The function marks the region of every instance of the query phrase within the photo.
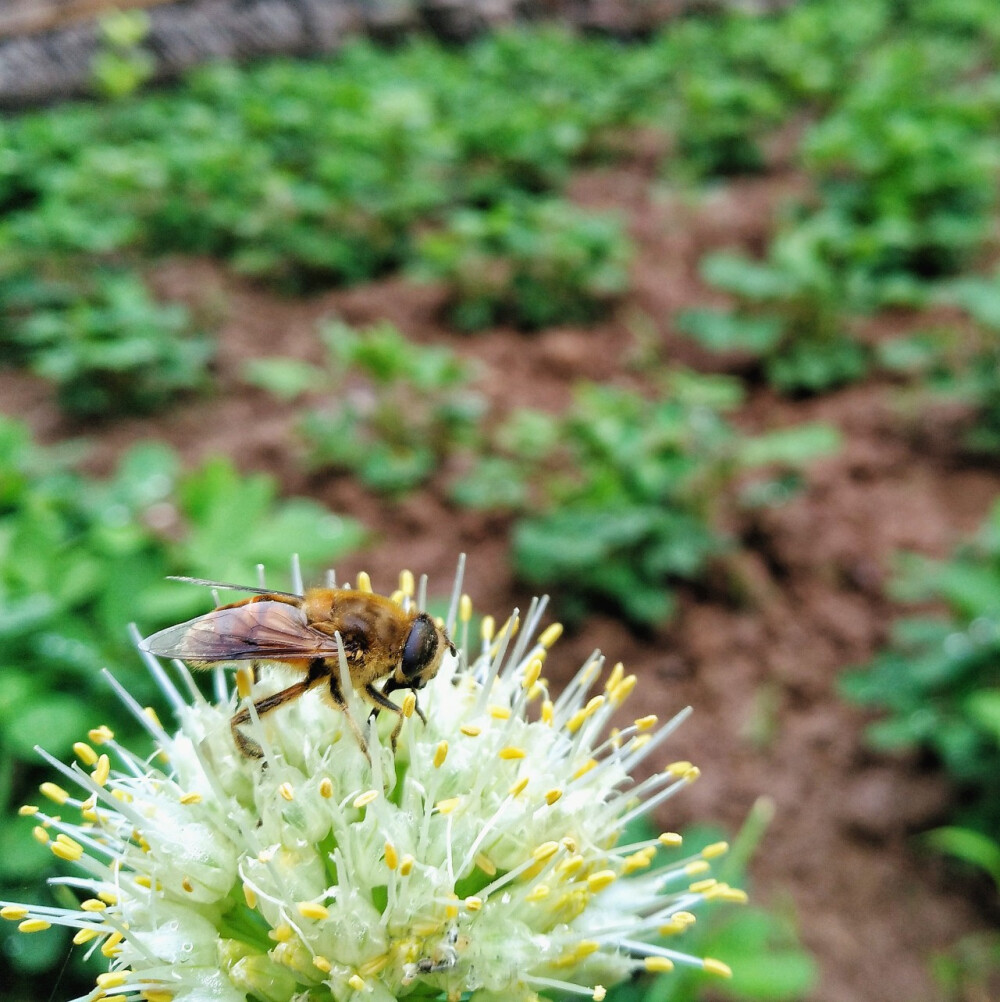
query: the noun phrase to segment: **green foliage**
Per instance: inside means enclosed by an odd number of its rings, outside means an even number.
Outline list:
[[[851,337],[841,310],[841,289],[837,279],[815,247],[803,243],[795,231],[778,238],[771,247],[769,259],[759,263],[734,254],[718,253],[704,257],[700,270],[708,283],[733,295],[737,304],[731,312],[703,309],[686,311],[677,317],[678,327],[712,351],[739,352],[759,359],[767,381],[782,393],[816,393],[864,377],[868,367],[866,350]]]
[[[563,606],[560,613],[573,620],[588,606],[612,607],[636,624],[653,625],[673,613],[675,584],[703,578],[710,563],[734,545],[718,526],[719,508],[736,475],[744,469],[769,464],[796,466],[818,454],[836,447],[836,436],[828,431],[816,436],[811,426],[753,440],[739,437],[722,415],[741,401],[741,390],[729,379],[674,373],[659,399],[648,400],[637,394],[607,386],[582,386],[569,413],[554,422],[554,430],[543,437],[554,444],[548,454],[521,459],[522,479],[540,478],[545,494],[515,526],[513,549],[515,567],[526,581],[558,590]],[[509,472],[516,483],[517,466]]]
[[[0,347],[55,384],[60,407],[70,414],[93,416],[154,411],[181,394],[204,385],[214,345],[207,337],[193,331],[188,311],[180,304],[161,304],[152,298],[142,280],[133,273],[101,270],[83,279],[48,279],[23,272],[0,278],[0,309],[6,307],[9,318],[6,330],[0,331]]]
[[[420,346],[406,339],[395,327],[385,322],[360,333],[341,323],[330,323],[321,332],[329,353],[324,382],[332,400],[329,406],[308,412],[300,427],[309,451],[308,463],[313,467],[352,471],[371,489],[391,495],[407,492],[425,482],[452,452],[476,441],[485,405],[483,399],[469,388],[471,376],[468,366],[446,348]]]
[[[626,287],[629,246],[620,223],[614,217],[595,215],[558,200],[511,199],[488,209],[463,209],[450,216],[444,229],[426,235],[419,244],[419,273],[448,281],[451,287],[450,318],[460,329],[473,330],[505,321],[529,329],[564,323],[586,323],[601,316]]]
[[[879,748],[924,748],[936,755],[963,794],[955,816],[959,826],[994,837],[1000,823],[1000,571],[1000,508],[997,504],[978,538],[945,563],[912,557],[904,562],[897,586],[902,597],[915,602],[932,598],[945,604],[945,615],[906,618],[895,625],[891,645],[862,670],[846,676],[842,689],[853,700],[885,711],[885,717],[870,727],[870,740]]]

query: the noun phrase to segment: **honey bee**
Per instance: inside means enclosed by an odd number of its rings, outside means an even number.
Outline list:
[[[335,634],[339,633],[353,687],[372,706],[371,717],[383,709],[398,715],[391,739],[394,750],[404,715],[400,706],[387,697],[399,689],[420,690],[437,674],[446,650],[454,656],[457,650],[444,630],[426,612],[407,611],[391,598],[365,591],[331,588],[310,588],[302,595],[180,577],[184,581],[221,588],[254,592],[252,597],[218,607],[204,615],[155,633],[141,641],[140,648],[156,656],[181,659],[195,668],[207,668],[223,662],[251,661],[256,681],[258,662],[275,661],[302,673],[303,678],[284,689],[252,701],[259,717],[315,688],[323,687],[331,703],[345,714],[363,750],[367,751],[365,741],[347,710],[338,667],[339,649]],[[250,706],[244,706],[230,720],[236,746],[248,758],[262,758],[262,748],[240,729],[251,720]],[[418,706],[415,712],[427,722]],[[375,685],[384,678],[382,689]]]

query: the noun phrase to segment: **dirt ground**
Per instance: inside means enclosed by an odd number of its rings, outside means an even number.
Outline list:
[[[742,568],[749,598],[741,607],[689,590],[673,624],[654,637],[638,637],[609,616],[598,616],[555,648],[547,670],[554,684],[567,679],[595,646],[640,675],[643,710],[666,716],[690,703],[696,712],[671,742],[670,757],[697,762],[703,777],[657,819],[672,830],[705,820],[737,828],[758,796],[773,797],[776,816],[752,867],[751,889],[757,902],[793,906],[803,941],[816,957],[822,973],[809,1002],[931,1002],[942,998],[927,972],[930,956],[991,922],[986,896],[919,851],[912,834],[945,818],[949,792],[941,778],[916,758],[884,758],[864,748],[865,715],[837,697],[838,673],[873,656],[900,610],[884,593],[894,552],[902,548],[942,557],[979,524],[1000,491],[1000,471],[961,463],[949,428],[899,405],[900,387],[876,377],[861,385],[804,401],[784,401],[757,385],[735,420],[754,432],[809,420],[831,421],[844,435],[842,452],[810,467],[806,489],[785,506],[756,513],[735,528],[749,544]],[[273,471],[289,493],[307,494],[362,521],[373,531],[371,545],[336,568],[342,578],[366,568],[379,589],[391,590],[401,565],[426,574],[441,592],[450,584],[458,552],[468,552],[467,588],[477,608],[503,617],[514,606],[525,608],[531,594],[513,578],[506,556],[510,520],[459,509],[446,499],[446,469],[428,489],[395,504],[370,494],[345,477],[304,474],[294,433],[296,409],[240,382],[240,367],[247,358],[277,354],[321,361],[315,322],[332,314],[358,326],[386,317],[418,343],[444,343],[477,363],[494,420],[516,405],[562,409],[579,379],[602,380],[642,387],[642,353],[708,371],[725,371],[727,361],[709,357],[677,334],[671,322],[678,309],[719,301],[697,278],[697,261],[704,251],[729,245],[760,251],[782,201],[802,190],[803,179],[780,169],[766,178],[739,181],[695,198],[673,192],[655,177],[654,158],[640,148],[631,164],[581,173],[572,184],[575,200],[625,213],[638,248],[630,295],[610,320],[592,329],[559,328],[528,336],[506,328],[461,337],[438,322],[442,291],[396,279],[301,300],[281,299],[204,261],[164,261],[152,274],[158,291],[221,321],[216,394],[187,402],[153,418],[123,420],[95,427],[70,426],[58,417],[47,386],[24,374],[0,373],[0,408],[26,418],[46,442],[83,433],[93,441],[90,468],[106,472],[129,444],[154,437],[174,445],[189,463],[222,451],[244,468]],[[867,331],[874,338],[920,326],[922,317],[900,315]]]

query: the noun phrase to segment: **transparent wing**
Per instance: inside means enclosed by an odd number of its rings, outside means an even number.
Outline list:
[[[143,640],[140,645],[142,649],[158,656],[206,663],[234,660],[272,659],[277,660],[301,657],[330,656],[338,653],[335,638],[310,627],[301,608],[282,602],[273,602],[264,600],[219,609],[190,621],[160,631]]]

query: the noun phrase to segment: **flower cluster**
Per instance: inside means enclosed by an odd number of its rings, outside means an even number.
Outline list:
[[[119,696],[150,733],[158,750],[147,760],[124,748],[104,726],[74,747],[79,761],[69,766],[45,756],[66,780],[41,787],[58,811],[27,805],[36,837],[81,874],[57,880],[78,890],[81,903],[73,909],[6,903],[0,913],[29,934],[57,924],[75,929],[74,942],[102,952],[110,962],[87,1002],[330,1002],[379,1002],[412,997],[527,1002],[553,990],[603,999],[606,986],[637,972],[688,964],[727,977],[727,966],[661,945],[694,922],[693,910],[708,899],[743,900],[744,895],[708,877],[709,859],[726,850],[720,843],[684,859],[676,833],[618,845],[628,822],[652,810],[699,775],[692,764],[680,761],[638,783],[632,777],[686,716],[686,710],[662,726],[650,715],[619,729],[608,727],[637,680],[595,652],[556,699],[541,674],[559,625],[538,632],[545,601],[534,601],[522,622],[516,613],[498,630],[489,616],[470,640],[472,608],[458,578],[446,624],[459,649],[420,695],[426,724],[414,713],[412,696],[395,754],[387,738],[392,719],[371,724],[358,697],[348,698],[350,721],[311,693],[246,726],[263,751],[262,761],[239,754],[229,726],[241,694],[228,692],[219,670],[216,702],[206,701],[183,665],[174,661],[178,684],[151,655],[146,660],[181,724],[173,735],[111,679]],[[425,584],[404,573],[397,601],[422,604]],[[269,665],[253,694],[287,684],[288,669]]]

